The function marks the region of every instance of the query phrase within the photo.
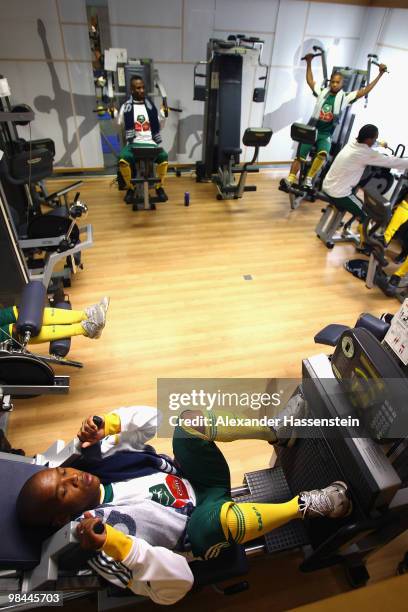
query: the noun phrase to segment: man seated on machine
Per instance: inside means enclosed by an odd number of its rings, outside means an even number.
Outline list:
[[[362,225],[367,218],[363,203],[355,194],[355,190],[367,166],[378,166],[398,169],[403,171],[408,168],[408,158],[403,158],[392,156],[385,156],[372,148],[378,137],[378,127],[368,124],[360,129],[356,140],[345,145],[335,159],[323,182],[323,192],[329,196],[331,201],[338,209],[348,211],[359,220],[360,246],[364,249],[364,242]]]
[[[26,482],[19,495],[16,508],[21,521],[26,524],[62,526],[72,519],[81,517],[76,531],[81,547],[96,553],[88,563],[108,580],[123,588],[127,587],[135,593],[150,597],[155,603],[172,604],[182,598],[193,586],[193,576],[186,558],[187,554],[204,559],[211,559],[234,543],[243,544],[295,519],[324,516],[334,518],[346,517],[352,510],[346,483],[335,482],[323,489],[303,492],[284,503],[237,503],[232,500],[229,468],[224,457],[214,441],[231,441],[239,439],[258,439],[289,447],[295,442],[295,431],[282,425],[284,416],[304,417],[307,405],[300,394],[292,397],[278,417],[277,427],[219,425],[219,416],[238,416],[226,412],[212,411],[204,418],[200,411],[184,411],[173,434],[174,460],[156,453],[146,442],[156,434],[158,419],[157,409],[144,406],[121,408],[101,417],[87,417],[77,435],[84,451],[79,467],[63,467],[46,469],[37,473]],[[84,459],[86,448],[100,460]]]
[[[106,322],[106,315],[109,304],[109,297],[103,297],[99,304],[95,304],[82,310],[78,310],[44,307],[43,321],[40,333],[36,336],[30,337],[29,344],[36,344],[54,341],[80,335],[94,339],[100,338]],[[15,325],[18,318],[18,306],[12,306],[12,307],[0,308],[0,343],[12,339],[18,341]]]
[[[307,189],[313,189],[313,180],[325,162],[330,152],[331,146],[331,138],[340,117],[341,112],[349,105],[368,94],[387,70],[387,65],[379,64],[379,73],[373,81],[361,89],[347,93],[343,91],[343,75],[339,72],[334,72],[331,77],[329,86],[319,91],[314,80],[311,65],[314,54],[309,52],[304,58],[307,63],[306,80],[314,95],[317,99],[312,116],[308,124],[315,126],[317,130],[316,147],[316,154],[306,177],[304,185]],[[288,177],[282,180],[287,189],[295,182],[301,166],[301,162],[305,161],[313,145],[307,144],[301,144],[298,149],[297,157],[292,163]]]
[[[127,189],[125,203],[134,203],[134,188],[131,182],[134,159],[131,148],[138,147],[158,147],[162,141],[160,126],[159,113],[152,100],[145,96],[145,85],[143,79],[138,76],[133,76],[130,81],[131,95],[127,101],[121,106],[118,117],[118,123],[124,127],[125,131],[126,146],[121,150],[119,158],[119,170]],[[158,182],[156,186],[156,194],[159,201],[164,202],[169,200],[164,190],[164,181],[167,173],[168,163],[168,155],[163,149],[156,158]]]

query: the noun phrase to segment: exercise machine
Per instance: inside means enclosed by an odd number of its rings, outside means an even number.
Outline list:
[[[235,174],[244,174],[246,179],[247,172],[258,172],[260,169],[251,166],[256,160],[256,155],[250,164],[246,164],[245,168],[239,165],[242,151],[240,147],[241,121],[241,96],[243,63],[245,57],[252,58],[265,73],[259,78],[264,82],[262,87],[254,88],[253,102],[264,102],[266,84],[268,76],[268,66],[262,63],[262,53],[264,42],[258,38],[241,35],[232,35],[226,40],[210,39],[207,46],[207,59],[196,64],[194,68],[194,100],[204,101],[203,160],[196,163],[196,182],[214,182],[218,190],[217,198],[221,200],[241,198],[244,191],[255,191],[257,187],[249,186],[235,181]],[[259,133],[257,140],[258,146],[266,146],[269,142],[272,132],[264,128],[252,128]],[[205,78],[205,86],[201,81]],[[264,138],[259,137],[262,133]]]
[[[369,261],[353,260],[346,262],[345,269],[352,273],[358,268],[358,277],[365,280],[366,287],[370,289],[377,285],[387,296],[396,297],[402,302],[408,295],[408,285],[400,278],[398,273],[388,276],[383,269],[389,265],[387,258],[388,253],[386,245],[382,236],[386,232],[394,213],[396,212],[402,201],[406,199],[408,194],[408,171],[404,171],[398,178],[392,172],[391,175],[395,186],[388,199],[382,195],[381,183],[376,180],[364,182],[362,188],[364,195],[364,208],[369,217],[363,225],[364,240],[369,252]],[[406,258],[408,250],[408,222],[404,221],[397,230],[391,239],[398,238],[401,244],[401,252],[395,259],[395,263],[403,263]],[[394,150],[387,146],[393,155],[403,157],[406,147],[400,143]]]
[[[301,160],[301,167],[298,183],[288,186],[283,178],[280,183],[279,189],[289,194],[291,210],[298,208],[303,201],[314,201],[319,198],[327,202],[327,198],[322,192],[322,186],[324,178],[338,153],[348,141],[354,122],[355,116],[350,105],[340,115],[336,128],[333,132],[330,153],[324,165],[314,178],[312,188],[305,187],[304,182],[316,152],[315,146],[312,148],[306,160]],[[378,64],[372,55],[369,55],[366,70],[335,66],[331,73],[339,72],[343,77],[343,91],[348,92],[357,90],[365,86],[368,81],[372,63]],[[329,210],[318,228],[324,242],[331,248],[336,240],[332,241],[332,235],[341,227],[342,219],[337,215],[331,215]],[[291,136],[294,141],[299,143],[297,155],[301,144],[314,144],[316,140],[316,134],[313,140],[312,125],[295,123],[291,129]],[[322,47],[313,46],[314,56],[321,58],[323,78],[322,89],[328,86],[330,79],[327,71],[326,52]],[[355,242],[355,237],[347,226],[343,232],[343,241],[350,241]]]
[[[293,448],[277,447],[278,461],[275,467],[246,474],[243,485],[232,490],[233,498],[241,502],[284,502],[300,491],[326,486],[330,482],[341,479],[348,483],[352,496],[353,514],[340,520],[318,519],[291,522],[244,546],[238,546],[222,552],[218,559],[192,563],[196,587],[244,575],[248,569],[248,558],[266,553],[279,558],[279,553],[300,549],[304,555],[299,570],[309,572],[337,564],[343,566],[352,587],[361,587],[370,579],[365,564],[367,557],[408,529],[408,435],[406,402],[392,403],[391,410],[381,394],[391,373],[399,391],[407,392],[407,370],[391,347],[386,345],[387,335],[392,333],[393,323],[402,320],[398,312],[392,320],[382,321],[364,314],[356,327],[330,326],[315,337],[315,341],[336,347],[332,359],[321,353],[303,361],[301,391],[307,401],[312,418],[359,417],[360,426],[346,425],[334,429],[324,425],[316,426],[313,435],[301,434]],[[75,535],[76,522],[71,522],[43,542],[33,533],[27,534],[17,522],[15,514],[15,499],[22,485],[36,471],[50,467],[74,465],[82,451],[75,440],[65,446],[60,440],[42,455],[31,458],[0,454],[0,482],[4,483],[13,468],[13,479],[8,488],[8,495],[1,500],[2,522],[2,548],[0,556],[0,586],[3,591],[8,589],[28,593],[35,590],[59,590],[67,600],[82,588],[87,595],[104,588],[104,595],[98,594],[99,610],[113,609],[136,601],[135,596],[116,598],[115,588],[108,589],[99,576],[83,571],[91,554],[79,549]],[[365,381],[371,382],[377,391],[367,404],[367,386],[346,384],[362,368]],[[241,581],[230,588],[229,594],[247,589],[247,583]]]
[[[389,222],[389,215],[394,207],[399,194],[403,188],[405,183],[404,179],[397,179],[391,169],[382,167],[368,166],[354,191],[363,190],[364,194],[364,207],[370,216],[370,220],[375,222],[376,226],[375,230],[368,224],[366,230],[370,229],[370,234]],[[338,209],[332,199],[323,192],[322,197],[330,204],[322,210],[322,215],[315,230],[317,236],[330,250],[336,243],[345,242],[350,242],[358,246],[360,242],[359,234],[353,232],[351,228],[356,218],[351,213],[346,223],[343,221],[348,212]],[[383,147],[390,151],[392,155],[403,157],[406,147],[400,143],[395,150],[387,146]],[[395,181],[397,181],[389,201],[382,195],[389,192]]]
[[[83,363],[66,358],[71,346],[71,338],[67,338],[51,341],[49,347],[49,355],[35,354],[27,348],[30,338],[39,335],[42,326],[43,311],[47,301],[47,294],[46,287],[39,281],[31,281],[24,286],[19,300],[18,317],[15,325],[16,334],[0,344],[0,411],[9,411],[13,410],[12,398],[19,398],[34,397],[45,394],[56,394],[69,393],[69,376],[57,376],[51,365],[58,365],[82,368]],[[71,309],[71,304],[62,297],[52,302],[54,308]]]
[[[165,88],[159,78],[158,70],[154,68],[152,59],[127,59],[126,50],[116,50],[112,49],[108,51],[109,57],[104,59],[107,69],[106,99],[112,118],[116,115],[112,111],[115,107],[119,107],[129,98],[131,79],[136,76],[140,77],[145,82],[145,93],[147,97],[152,98],[159,96],[164,117],[168,117],[169,111],[181,112],[181,109],[169,107]],[[134,196],[129,203],[134,211],[141,210],[155,210],[157,202],[162,201],[149,193],[150,188],[155,186],[158,182],[154,161],[163,150],[159,147],[154,148],[139,146],[133,150],[134,160],[132,170],[134,190]],[[119,171],[117,171],[117,180],[119,189],[123,191],[126,187]],[[121,132],[120,143],[125,144],[123,131],[119,126],[117,131]]]
[[[18,136],[17,126],[30,124],[34,117],[33,111],[26,105],[11,106],[7,79],[0,77],[1,94],[0,99],[0,178],[2,198],[8,209],[18,237],[19,245],[26,257],[31,276],[50,284],[52,276],[54,282],[63,281],[66,287],[70,285],[72,275],[81,265],[81,251],[93,245],[91,224],[79,229],[76,220],[87,214],[87,205],[80,201],[78,191],[72,203],[68,203],[68,193],[80,185],[81,180],[49,195],[43,181],[52,174],[55,150],[53,140],[47,139],[25,141]],[[66,264],[62,272],[53,272],[56,262],[65,258]],[[49,212],[43,213],[43,206],[51,208]]]

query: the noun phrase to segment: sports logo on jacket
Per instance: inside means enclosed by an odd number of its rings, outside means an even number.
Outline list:
[[[151,500],[166,506],[170,506],[176,508],[181,508],[188,504],[189,500],[188,492],[184,483],[179,477],[171,475],[166,475],[166,483],[160,483],[149,488],[152,497]]]

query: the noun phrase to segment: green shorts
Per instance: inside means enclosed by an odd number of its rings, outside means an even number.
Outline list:
[[[220,520],[221,508],[225,502],[231,502],[231,487],[229,467],[223,455],[214,442],[207,441],[186,432],[181,427],[176,426],[173,437],[173,450],[175,458],[181,470],[182,476],[189,480],[196,494],[196,506],[187,525],[187,535],[190,542],[194,556],[205,558],[216,557],[222,549],[231,546],[225,537]]]
[[[157,145],[144,145],[134,143],[136,144],[129,144],[122,148],[119,156],[119,160],[123,160],[129,163],[129,164],[133,164],[134,160],[132,149],[143,146],[144,147],[154,148]],[[154,160],[155,164],[160,164],[168,161],[168,156],[166,151],[162,150]]]
[[[334,204],[339,210],[343,210],[350,213],[358,218],[361,222],[365,221],[367,217],[367,213],[363,210],[363,203],[355,194],[351,194],[345,197],[339,198],[334,198],[329,195],[330,202]]]
[[[317,147],[316,148],[317,154],[324,152],[328,155],[330,151],[331,147],[331,136],[326,134],[322,134],[318,132],[316,141],[315,145],[307,144],[302,144],[299,146],[297,155],[301,160],[305,160],[313,146]]]

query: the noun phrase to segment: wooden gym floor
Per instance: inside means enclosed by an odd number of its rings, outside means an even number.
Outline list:
[[[265,170],[248,181],[258,185],[258,192],[245,194],[243,200],[217,201],[213,184],[197,184],[191,176],[169,177],[166,188],[170,200],[152,212],[134,212],[121,201],[125,192],[118,192],[110,178],[87,179],[80,192],[90,209],[87,220],[94,228],[94,247],[83,254],[84,270],[77,274],[68,292],[74,308],[82,309],[107,294],[111,299],[107,325],[100,340],[73,338],[70,356],[85,363],[83,370],[67,369],[72,385],[69,395],[17,401],[9,423],[8,435],[13,445],[31,454],[45,450],[57,438],[67,441],[74,437],[84,416],[103,413],[116,407],[139,404],[156,405],[156,379],[160,377],[244,377],[248,378],[301,377],[301,359],[326,350],[313,344],[313,335],[331,321],[352,325],[362,311],[377,315],[398,310],[399,302],[385,297],[378,289],[367,290],[363,283],[343,270],[343,262],[356,256],[352,245],[338,245],[330,252],[315,236],[314,229],[320,216],[321,203],[305,203],[296,212],[289,209],[288,196],[277,190],[278,181],[272,171]],[[284,610],[337,593],[347,588],[340,570],[326,570],[307,575],[297,573],[298,556],[290,555],[281,560],[256,560],[250,576],[251,591],[236,598],[223,598],[209,593],[194,597],[195,607],[243,610],[254,603],[258,609]],[[233,486],[241,483],[243,472],[267,467],[272,447],[260,441],[244,441],[221,445],[231,468]],[[408,544],[408,538],[401,538],[374,557],[369,566],[374,581],[392,575]],[[171,453],[170,440],[162,439],[153,442],[159,451]],[[186,611],[193,601],[189,599],[175,607]],[[190,207],[184,207],[184,191],[190,191]],[[51,189],[69,182],[53,182]]]

